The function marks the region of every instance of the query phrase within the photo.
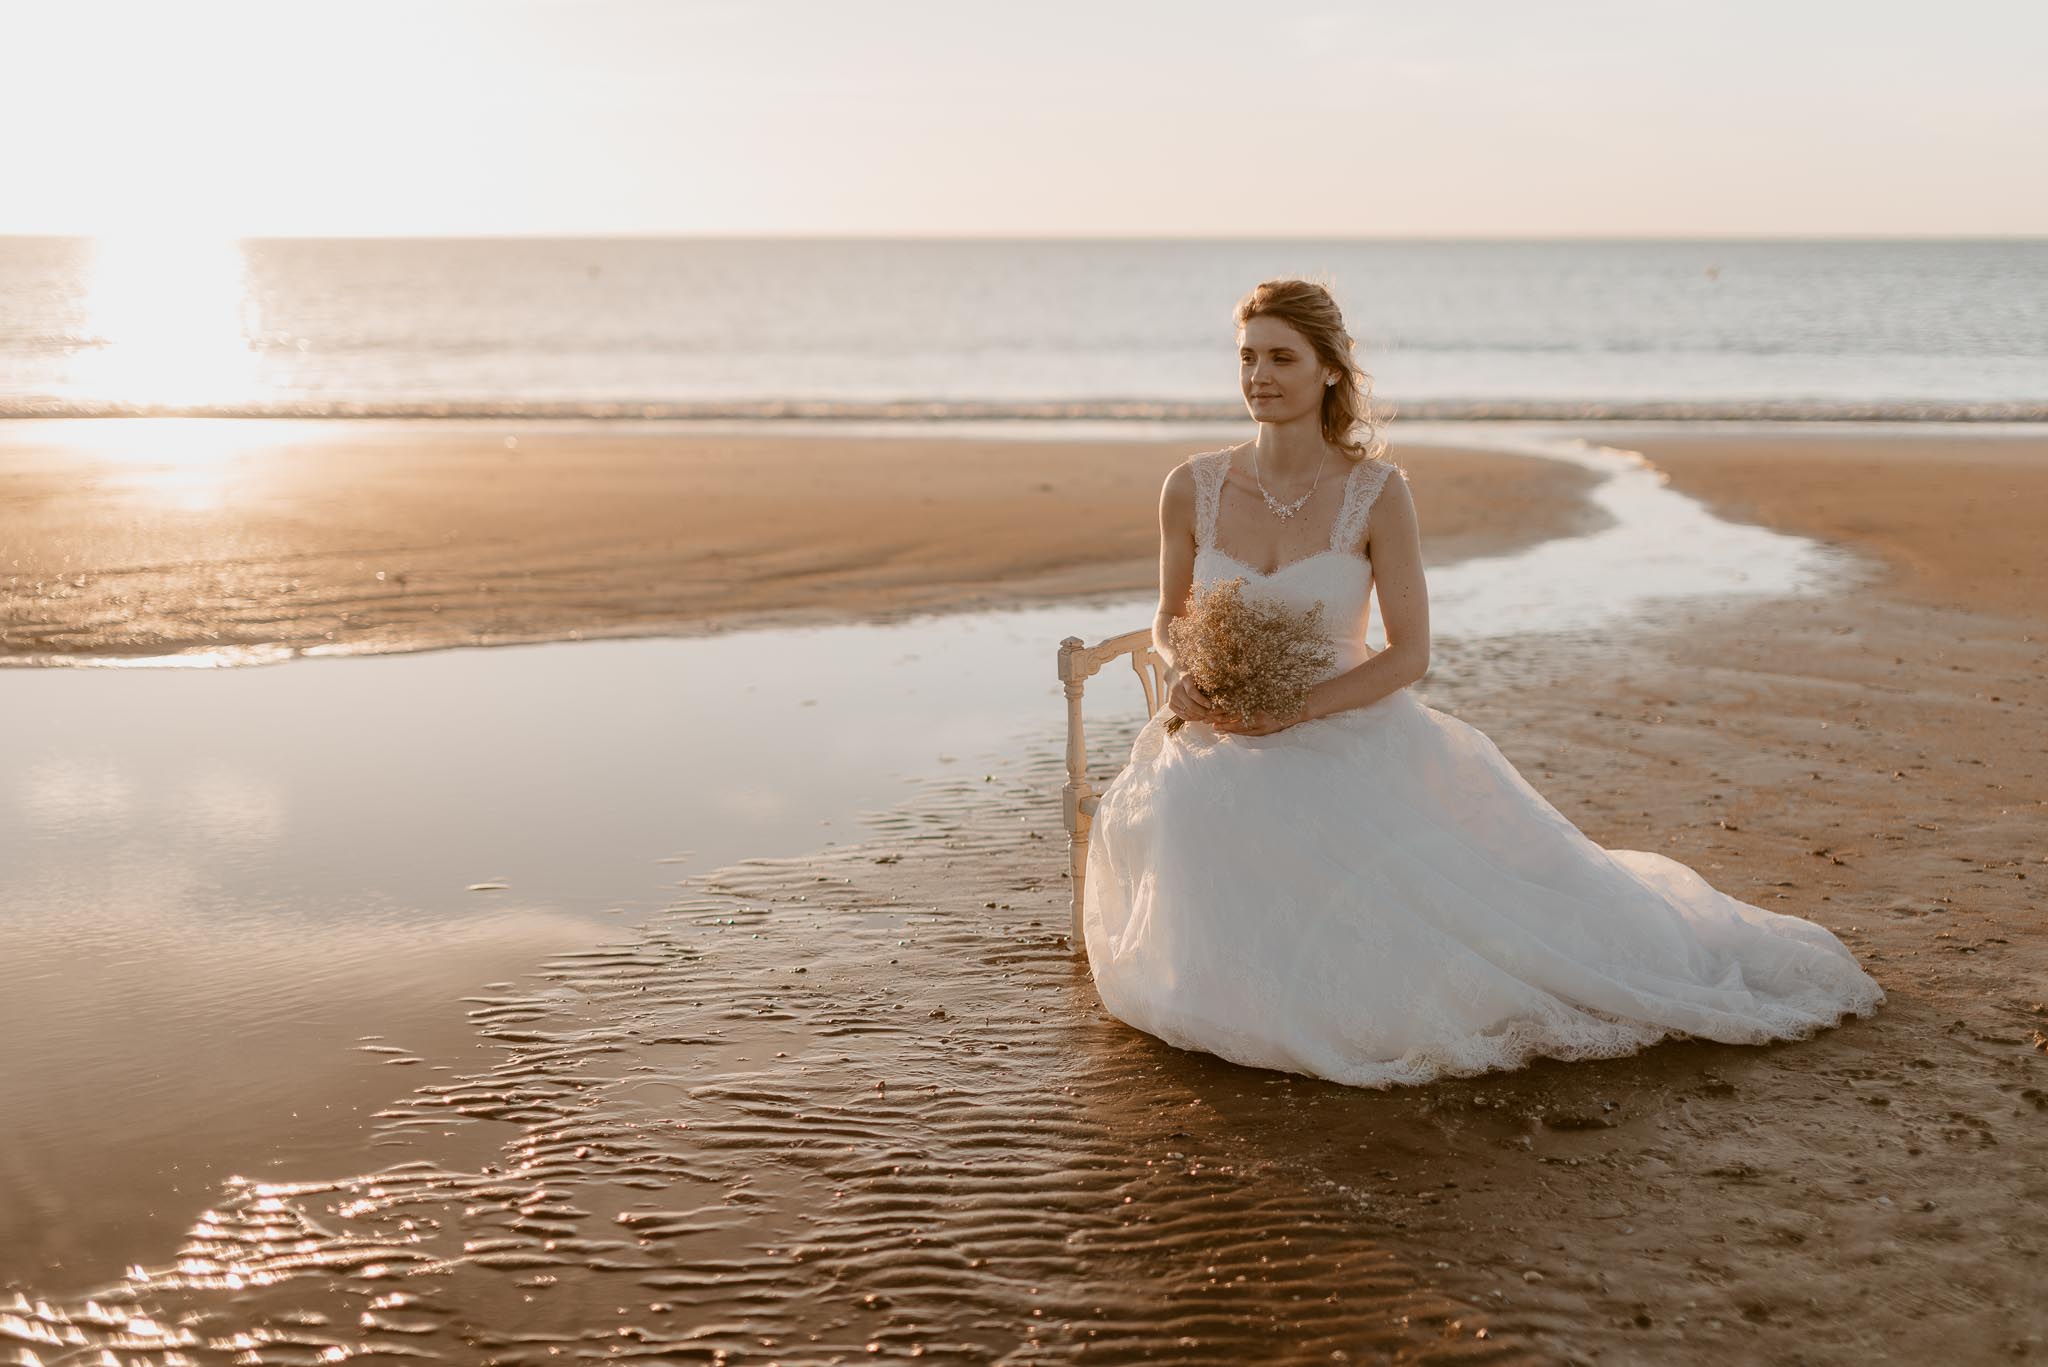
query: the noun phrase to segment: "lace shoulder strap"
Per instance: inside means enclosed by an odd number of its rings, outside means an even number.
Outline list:
[[[1361,546],[1373,503],[1396,467],[1393,462],[1379,459],[1369,459],[1357,462],[1346,481],[1344,499],[1332,531],[1331,548],[1339,550],[1356,550]]]
[[[1190,461],[1196,484],[1195,538],[1198,550],[1212,548],[1214,544],[1220,497],[1230,463],[1231,451],[1227,449],[1194,456]]]

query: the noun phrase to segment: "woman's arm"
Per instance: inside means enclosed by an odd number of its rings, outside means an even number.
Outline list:
[[[1160,598],[1152,629],[1153,646],[1167,666],[1169,686],[1180,674],[1167,632],[1171,621],[1186,611],[1192,587],[1195,555],[1194,525],[1195,515],[1195,484],[1191,465],[1184,462],[1169,473],[1162,487],[1158,515],[1160,531]]]
[[[1430,662],[1429,604],[1422,564],[1418,519],[1405,477],[1395,471],[1372,506],[1369,522],[1368,549],[1388,644],[1385,649],[1310,689],[1300,721],[1372,704],[1425,676]]]
[[[1160,539],[1160,598],[1151,633],[1154,648],[1165,664],[1166,709],[1189,721],[1215,721],[1223,716],[1180,669],[1168,634],[1172,621],[1187,611],[1192,587],[1196,551],[1194,534],[1196,491],[1192,466],[1184,462],[1170,472],[1162,487],[1159,509]]]

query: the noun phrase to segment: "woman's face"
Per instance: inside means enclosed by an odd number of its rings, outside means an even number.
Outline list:
[[[1252,417],[1259,422],[1282,423],[1310,414],[1318,415],[1330,370],[1320,362],[1308,340],[1288,323],[1267,314],[1250,318],[1238,332],[1241,389]]]

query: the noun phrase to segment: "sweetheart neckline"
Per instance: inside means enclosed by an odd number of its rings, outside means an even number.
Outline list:
[[[1264,571],[1212,545],[1201,549],[1203,553],[1213,554],[1238,566],[1263,579],[1276,578],[1294,568],[1328,555],[1342,555],[1354,557],[1370,567],[1370,557],[1348,547],[1329,547],[1291,561],[1270,572]]]

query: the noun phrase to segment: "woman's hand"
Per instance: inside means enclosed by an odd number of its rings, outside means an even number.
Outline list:
[[[1176,676],[1169,690],[1166,704],[1169,711],[1188,721],[1208,721],[1214,723],[1227,716],[1185,674]]]
[[[1224,713],[1213,723],[1219,731],[1237,735],[1258,736],[1268,735],[1286,729],[1307,719],[1305,713],[1299,710],[1294,714],[1284,717],[1262,712],[1253,714],[1249,720],[1241,720],[1235,713]]]

